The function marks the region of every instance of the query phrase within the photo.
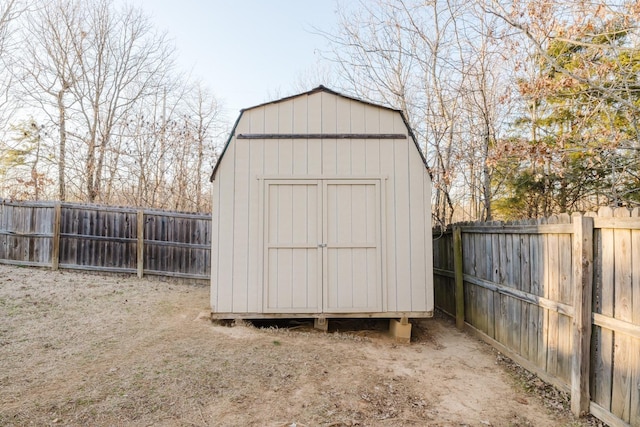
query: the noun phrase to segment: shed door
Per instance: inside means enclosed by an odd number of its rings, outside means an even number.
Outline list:
[[[321,204],[322,193],[318,181],[267,181],[265,190],[265,246],[264,273],[265,281],[264,308],[265,312],[293,313],[316,313],[321,310],[322,290],[322,250],[319,246],[322,237]]]
[[[378,312],[382,310],[381,260],[380,191],[378,180],[326,180],[323,185],[324,203],[325,207],[323,227],[324,241],[326,245],[324,256],[324,283],[323,308],[325,312]]]
[[[264,273],[265,281],[264,306],[265,312],[293,313],[345,312],[377,312],[382,310],[381,252],[380,185],[378,180],[302,180],[290,181],[270,180],[265,182],[265,248]]]

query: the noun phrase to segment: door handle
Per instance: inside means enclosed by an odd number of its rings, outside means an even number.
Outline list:
[[[327,244],[325,243],[322,243],[318,244],[318,246],[319,248],[323,248],[327,247]]]

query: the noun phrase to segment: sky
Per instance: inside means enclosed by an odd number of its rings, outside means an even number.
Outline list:
[[[223,104],[230,119],[235,120],[240,109],[249,107],[292,94],[292,84],[299,80],[300,76],[311,73],[321,60],[320,52],[327,49],[327,42],[322,36],[314,33],[317,29],[330,32],[336,29],[336,0],[132,0],[133,4],[142,8],[151,18],[157,29],[166,31],[177,47],[178,66],[181,70],[191,74],[192,79],[202,81]]]

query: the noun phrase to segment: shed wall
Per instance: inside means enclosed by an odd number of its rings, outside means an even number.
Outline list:
[[[431,181],[400,113],[324,92],[319,92],[253,108],[243,112],[213,183],[212,278],[211,306],[215,313],[261,313],[263,309],[263,228],[262,178],[275,177],[297,179],[311,177],[323,179],[381,177],[384,222],[382,240],[383,312],[424,312],[433,310],[432,247],[430,223],[431,215]],[[235,139],[240,134],[285,134],[330,133],[364,133],[371,134],[394,133],[408,135],[406,139]]]

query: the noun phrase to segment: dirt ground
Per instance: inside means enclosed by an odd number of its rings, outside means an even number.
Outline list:
[[[208,309],[209,287],[133,277],[13,267],[0,264],[0,425],[185,426],[574,426],[593,425],[590,421],[577,421],[559,404],[545,404],[539,393],[531,392],[507,361],[488,346],[456,330],[447,318],[428,319],[414,324],[413,342],[408,345],[397,344],[382,332],[385,325],[377,321],[357,322],[331,321],[329,333],[319,332],[303,322],[292,328],[237,325],[230,327],[197,318],[199,313]]]

